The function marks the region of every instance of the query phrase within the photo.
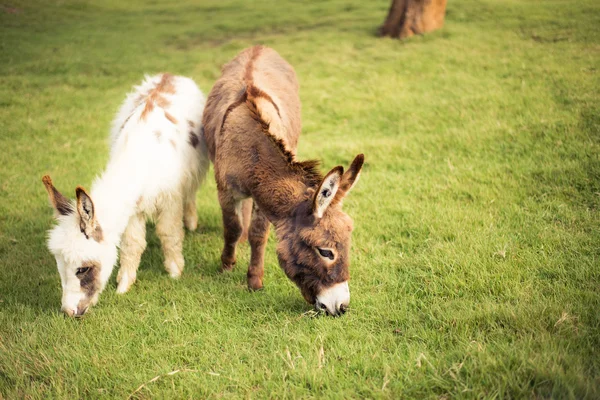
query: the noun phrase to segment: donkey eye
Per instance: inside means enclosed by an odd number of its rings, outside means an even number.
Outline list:
[[[317,249],[319,253],[322,257],[327,258],[331,260],[334,260],[334,255],[332,251],[327,249],[317,248]]]
[[[90,267],[81,267],[76,270],[76,276],[80,276],[86,274],[90,269]]]

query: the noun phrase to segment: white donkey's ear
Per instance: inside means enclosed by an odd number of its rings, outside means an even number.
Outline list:
[[[330,171],[324,178],[314,196],[312,209],[313,213],[317,218],[321,218],[324,214],[326,209],[330,205],[336,194],[340,186],[343,172],[343,166],[337,166]]]
[[[358,181],[362,167],[364,163],[364,154],[360,154],[355,157],[349,169],[344,174],[342,177],[339,190],[335,196],[334,203],[342,201],[345,196],[354,186]]]
[[[50,176],[46,175],[41,179],[48,193],[49,199],[50,202],[55,211],[55,216],[57,217],[61,215],[65,216],[70,214],[74,212],[73,206],[70,201],[59,192],[54,186]]]
[[[80,227],[81,231],[88,239],[91,237],[97,241],[102,241],[102,231],[97,221],[93,201],[83,187],[79,186],[76,189],[77,205],[77,209],[80,219]]]

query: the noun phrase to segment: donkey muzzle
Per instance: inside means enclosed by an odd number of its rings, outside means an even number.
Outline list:
[[[61,311],[65,313],[67,316],[72,317],[74,316],[76,310],[73,309],[68,307],[63,306],[61,309]]]
[[[78,318],[83,316],[88,310],[89,308],[89,304],[84,304],[86,305],[79,305],[75,308],[72,308],[67,306],[63,306],[61,309],[67,316],[72,317]]]
[[[339,283],[332,286],[321,291],[317,296],[315,304],[315,308],[318,310],[323,311],[332,316],[338,316],[345,313],[349,305],[350,297],[348,282]]]

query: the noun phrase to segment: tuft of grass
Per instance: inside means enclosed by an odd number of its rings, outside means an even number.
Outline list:
[[[600,6],[597,1],[451,0],[444,29],[402,42],[373,36],[387,11],[388,1],[333,0],[325,2],[293,1],[159,1],[15,0],[0,6],[0,333],[0,398],[156,397],[163,398],[315,397],[350,398],[600,398],[600,216],[600,32],[598,21]],[[170,280],[162,268],[162,256],[152,228],[136,284],[128,295],[116,296],[114,276],[97,306],[82,320],[67,319],[59,311],[61,289],[54,261],[45,247],[46,232],[53,222],[40,176],[49,172],[60,190],[71,196],[77,183],[88,186],[108,160],[108,125],[127,91],[146,74],[167,71],[192,77],[207,94],[224,64],[243,48],[258,43],[272,46],[291,62],[300,77],[304,129],[299,148],[300,158],[320,158],[326,168],[349,163],[359,151],[367,155],[363,177],[344,205],[355,221],[350,312],[338,319],[316,317],[278,267],[272,237],[267,250],[265,291],[250,294],[245,286],[248,245],[241,246],[238,267],[232,274],[218,274],[222,226],[213,178],[198,193],[200,228],[185,239],[186,271],[179,281]]]

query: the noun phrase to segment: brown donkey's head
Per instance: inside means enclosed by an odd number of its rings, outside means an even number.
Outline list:
[[[317,308],[335,316],[344,313],[348,307],[350,296],[348,283],[349,275],[351,236],[353,225],[352,219],[342,211],[342,200],[357,181],[365,158],[361,153],[354,160],[348,171],[345,174],[342,166],[335,167],[326,175],[316,189],[308,189],[306,195],[289,218],[277,226],[278,234],[280,239],[277,251],[279,262],[286,274],[300,289],[305,299]]]

